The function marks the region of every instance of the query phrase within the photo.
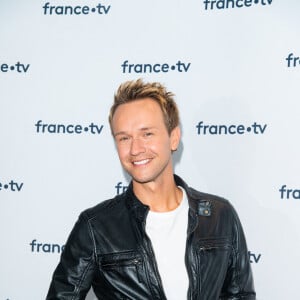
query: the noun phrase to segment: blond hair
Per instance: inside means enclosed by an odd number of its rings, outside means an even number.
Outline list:
[[[167,130],[170,135],[173,129],[179,125],[179,113],[177,105],[173,98],[174,94],[166,90],[165,86],[157,82],[146,83],[141,79],[136,80],[128,81],[121,84],[118,89],[114,96],[114,102],[110,110],[109,119],[110,126],[112,132],[112,120],[115,112],[118,107],[123,104],[130,102],[147,98],[151,98],[158,103],[162,111],[164,120]]]

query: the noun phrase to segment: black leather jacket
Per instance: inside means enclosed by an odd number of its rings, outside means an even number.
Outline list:
[[[166,299],[157,267],[151,243],[145,232],[145,222],[149,208],[141,203],[135,196],[131,184],[126,192],[110,200],[105,201],[87,210],[81,214],[70,235],[63,251],[60,262],[54,273],[48,294],[47,300],[59,299],[70,300],[84,299],[91,286],[99,299],[110,300],[124,299],[141,300],[161,300]],[[256,300],[253,285],[252,274],[245,240],[242,228],[236,213],[228,201],[218,197],[196,191],[185,184],[182,179],[175,175],[176,183],[185,189],[188,197],[189,207],[189,219],[188,223],[185,262],[189,278],[189,287],[186,299],[192,300],[241,299]]]

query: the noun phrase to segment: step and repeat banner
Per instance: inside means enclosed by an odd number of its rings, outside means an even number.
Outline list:
[[[201,191],[220,195],[230,200],[238,212],[246,234],[258,300],[298,300],[300,232],[300,140],[300,2],[295,0],[284,1],[276,0],[175,0],[158,1],[76,0],[28,1],[2,0],[0,4],[0,196],[0,300],[39,300],[45,298],[51,278],[69,233],[81,211],[126,190],[130,179],[121,168],[110,132],[108,116],[114,93],[121,82],[137,78],[162,82],[174,93],[181,113],[182,141],[179,151],[175,154],[175,172],[186,180],[188,184]],[[91,291],[86,299],[95,300]]]

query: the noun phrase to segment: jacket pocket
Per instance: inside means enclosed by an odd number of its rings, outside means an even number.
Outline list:
[[[200,290],[205,299],[218,299],[218,296],[220,293],[225,280],[228,268],[229,268],[232,256],[232,246],[229,238],[225,237],[215,238],[211,238],[207,239],[199,240],[197,246],[198,270],[199,274],[198,274]],[[209,291],[209,295],[205,294]]]
[[[216,249],[224,250],[225,249],[230,249],[231,247],[230,238],[225,237],[223,238],[219,237],[221,238],[211,238],[203,239],[198,241],[198,251],[210,251]]]
[[[140,282],[142,281],[142,277],[143,261],[142,256],[138,253],[134,251],[126,251],[128,252],[115,253],[102,255],[100,258],[100,268],[106,276],[116,279],[120,276],[120,279],[127,277],[132,278],[136,278]]]

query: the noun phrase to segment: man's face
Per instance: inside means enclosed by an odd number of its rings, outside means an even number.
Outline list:
[[[157,102],[150,98],[146,98],[133,101],[119,106],[116,110],[112,120],[112,128],[115,140],[120,161],[125,170],[132,176],[133,181],[140,183],[154,182],[167,176],[173,176],[171,152],[177,149],[180,137],[180,131],[178,127],[169,134],[165,125],[161,108]]]

